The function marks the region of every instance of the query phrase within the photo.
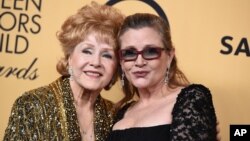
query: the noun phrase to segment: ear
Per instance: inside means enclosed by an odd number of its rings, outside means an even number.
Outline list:
[[[167,65],[170,66],[173,59],[175,55],[175,48],[172,48],[171,51],[168,52],[168,58]]]

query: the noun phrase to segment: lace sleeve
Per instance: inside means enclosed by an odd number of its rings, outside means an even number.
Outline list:
[[[216,141],[216,117],[215,112],[212,101],[212,97],[210,91],[205,87],[201,85],[193,84],[186,88],[184,88],[178,97],[172,113],[173,117],[173,119],[171,129],[171,135],[172,141]]]

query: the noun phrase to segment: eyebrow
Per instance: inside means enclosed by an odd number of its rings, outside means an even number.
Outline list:
[[[94,45],[89,43],[83,42],[79,44],[82,45],[86,45],[92,47],[94,47]]]
[[[156,47],[163,48],[163,47],[153,44],[145,44],[147,45],[143,46],[142,50],[148,47]],[[136,47],[132,45],[128,45],[130,46],[127,46],[120,50],[127,49],[136,49]]]
[[[129,45],[131,46],[127,46],[122,49],[122,50],[125,49],[130,49],[134,48],[135,50],[135,46]]]
[[[115,50],[112,46],[111,48],[109,47],[108,47],[101,48],[101,51],[115,51]],[[83,48],[85,44],[86,45],[91,48],[95,48],[95,46],[94,45],[90,43],[86,43],[82,42],[82,43],[78,45],[83,45]]]
[[[144,48],[149,47],[155,47],[162,48],[164,47],[153,44],[149,44],[144,47]]]
[[[116,51],[112,48],[102,48],[101,51]]]

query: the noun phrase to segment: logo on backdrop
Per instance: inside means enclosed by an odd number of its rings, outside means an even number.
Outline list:
[[[151,7],[156,11],[159,16],[160,16],[167,22],[168,26],[170,26],[168,20],[168,19],[165,13],[158,3],[153,0],[145,0],[147,1],[142,0],[138,0],[138,1],[143,2]],[[106,5],[110,5],[111,6],[123,1],[132,1],[130,0],[108,0],[110,1],[106,2]]]
[[[250,125],[244,124],[246,125],[230,125],[230,141],[249,141],[250,133]]]
[[[235,55],[237,56],[242,54],[243,55],[247,55],[245,56],[250,57],[250,49],[247,38],[244,37],[240,39],[235,39],[231,36],[223,36],[221,40],[221,44],[223,45],[223,49],[220,50],[220,53],[226,55]]]
[[[0,33],[0,54],[18,55],[22,55],[28,52],[29,48],[29,40],[28,36],[34,36],[40,32],[41,30],[40,22],[41,18],[40,14],[42,6],[42,0],[34,1],[16,1],[2,0],[1,2],[0,23],[0,27],[1,31],[5,31]],[[15,77],[18,79],[24,79],[33,80],[38,77],[37,73],[38,69],[34,67],[38,59],[36,57],[28,64],[24,68],[20,68],[13,66],[3,66],[0,63],[0,76],[5,77]],[[27,14],[31,8],[35,14]]]

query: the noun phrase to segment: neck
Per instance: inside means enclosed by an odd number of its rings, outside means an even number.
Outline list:
[[[85,89],[79,86],[80,85],[75,85],[75,83],[74,82],[70,82],[71,87],[73,94],[74,101],[75,105],[80,107],[84,108],[84,107],[89,109],[92,110],[94,109],[94,105],[97,98],[100,93],[101,90],[91,90]]]
[[[153,101],[161,98],[168,95],[169,93],[170,88],[166,86],[163,82],[162,84],[158,85],[160,84],[150,87],[144,88],[140,88],[138,89],[139,95],[139,102],[142,103],[150,103],[148,102]]]

